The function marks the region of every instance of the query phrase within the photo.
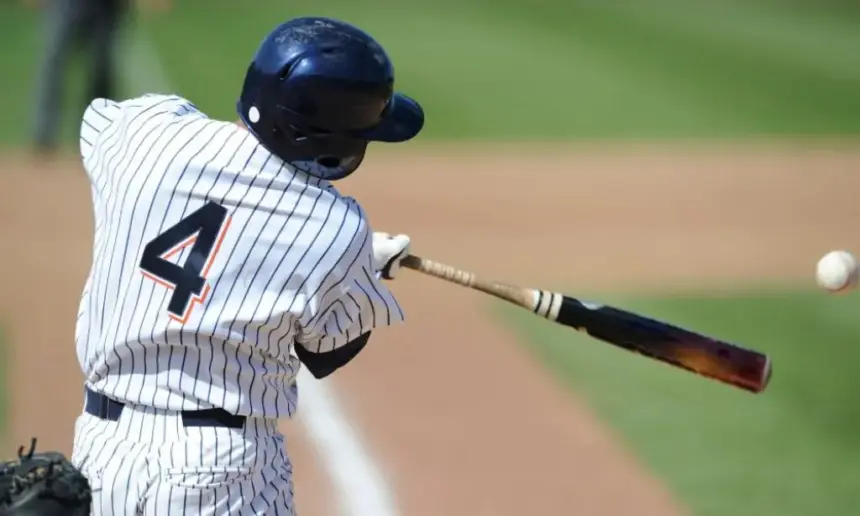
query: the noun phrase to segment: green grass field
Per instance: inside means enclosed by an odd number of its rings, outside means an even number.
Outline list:
[[[860,326],[858,298],[828,297],[820,293],[772,291],[761,295],[747,294],[739,297],[606,300],[645,314],[760,349],[774,357],[774,374],[769,390],[756,396],[655,362],[597,342],[514,309],[509,314],[535,353],[590,402],[595,411],[606,419],[668,485],[699,516],[772,516],[847,515],[860,505],[860,440],[856,439],[860,421],[860,408],[853,396],[860,391],[860,378],[855,371],[860,359],[860,348],[856,344]]]
[[[400,0],[334,1],[322,3],[312,0],[256,0],[253,10],[227,1],[189,0],[175,3],[174,12],[140,20],[123,62],[129,93],[160,85],[151,78],[163,73],[150,67],[162,65],[170,84],[214,116],[231,118],[244,71],[261,38],[279,20],[306,13],[337,16],[365,27],[388,47],[398,69],[398,85],[421,100],[429,112],[425,138],[540,139],[647,137],[739,137],[757,134],[852,134],[860,131],[860,7],[842,1],[815,3],[784,0],[712,0],[691,6],[679,0],[601,2],[593,0],[558,0],[540,3],[540,9],[518,0]],[[27,120],[42,30],[37,13],[0,5],[0,67],[18,80],[4,81],[3,94],[7,114],[0,125],[1,140],[22,141],[21,120]]]

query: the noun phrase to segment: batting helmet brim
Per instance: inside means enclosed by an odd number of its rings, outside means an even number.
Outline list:
[[[371,129],[364,131],[361,137],[369,141],[389,142],[393,143],[402,142],[412,139],[422,130],[424,123],[424,113],[419,103],[413,99],[401,93],[395,93],[391,99],[381,122]]]

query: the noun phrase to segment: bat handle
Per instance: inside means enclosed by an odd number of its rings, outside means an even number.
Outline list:
[[[474,287],[476,279],[474,274],[457,268],[413,255],[408,255],[401,261],[401,266],[421,272],[466,287]]]
[[[557,320],[564,295],[549,291],[511,285],[504,283],[479,279],[475,274],[447,265],[413,255],[409,255],[401,261],[401,266],[413,270],[491,295],[527,309],[539,316],[552,321]]]

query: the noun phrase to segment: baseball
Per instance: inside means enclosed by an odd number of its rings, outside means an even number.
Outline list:
[[[831,292],[838,292],[853,288],[857,284],[858,276],[858,265],[856,260],[852,254],[843,250],[832,251],[823,256],[818,262],[816,270],[816,281],[819,286]]]

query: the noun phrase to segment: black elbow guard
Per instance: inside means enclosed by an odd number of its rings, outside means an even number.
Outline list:
[[[356,357],[366,345],[370,336],[369,331],[344,345],[331,351],[320,353],[311,352],[298,343],[295,347],[295,351],[298,358],[315,378],[320,379],[330,375],[338,369],[344,366]]]

